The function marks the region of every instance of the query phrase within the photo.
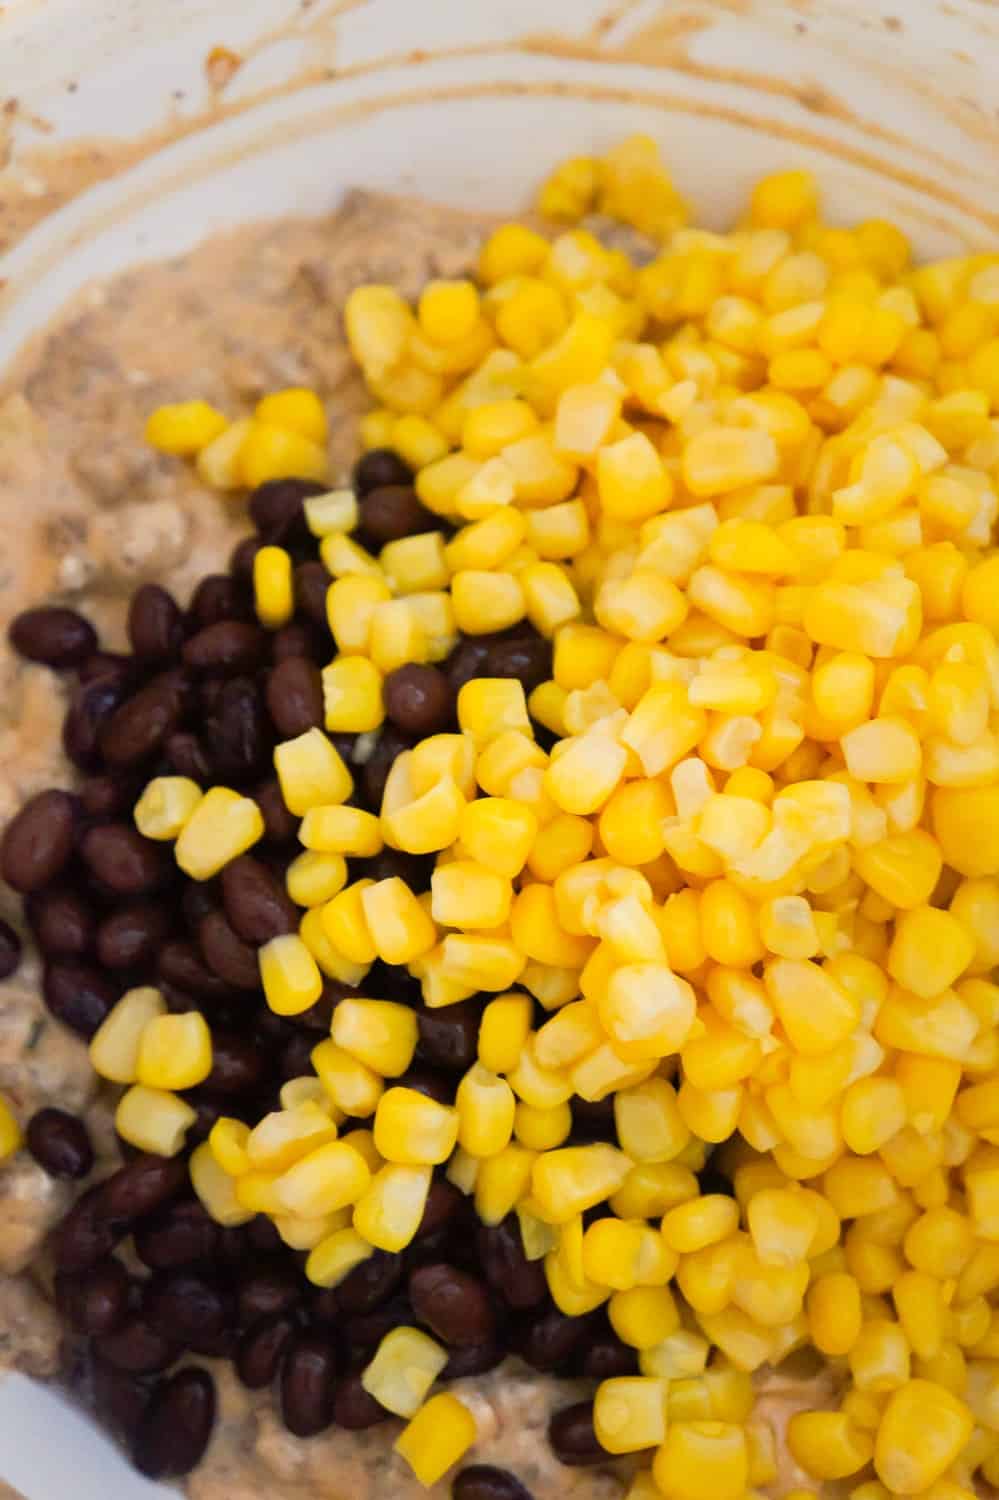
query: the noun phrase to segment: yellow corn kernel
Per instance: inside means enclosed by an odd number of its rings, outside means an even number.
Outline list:
[[[910,1348],[905,1334],[898,1324],[886,1319],[867,1320],[849,1352],[849,1366],[856,1390],[879,1394],[898,1389],[908,1381],[910,1370]]]
[[[457,708],[459,725],[463,731],[471,735],[479,748],[507,731],[514,730],[529,735],[530,725],[523,686],[517,680],[498,678],[476,678],[462,686],[459,690]]]
[[[816,1348],[829,1357],[846,1355],[859,1337],[863,1324],[863,1313],[860,1289],[855,1278],[846,1272],[831,1272],[816,1279],[809,1288],[806,1297],[806,1312],[810,1337]]]
[[[370,1184],[356,1202],[353,1213],[354,1229],[376,1248],[392,1253],[402,1250],[415,1238],[423,1218],[432,1175],[430,1167],[389,1164],[372,1168],[373,1173]]]
[[[327,619],[338,648],[341,652],[349,655],[362,654],[367,650],[370,634],[371,621],[376,607],[391,598],[389,587],[382,577],[351,575],[335,579],[328,588],[326,599]]]
[[[166,1157],[176,1156],[183,1148],[186,1134],[197,1118],[195,1110],[185,1101],[171,1092],[135,1083],[120,1099],[115,1112],[115,1128],[122,1139],[143,1151]]]
[[[389,286],[371,284],[355,288],[347,298],[344,310],[346,331],[352,352],[368,376],[382,376],[401,362],[416,324],[411,310],[397,291]]]
[[[500,1223],[513,1208],[529,1195],[533,1168],[538,1156],[536,1152],[512,1142],[495,1156],[481,1160],[474,1184],[475,1204],[476,1213],[483,1223],[492,1226]]]
[[[204,401],[193,400],[187,402],[161,406],[151,413],[146,423],[145,434],[146,441],[160,452],[182,456],[194,456],[224,432],[229,424],[224,415]]]
[[[306,498],[303,502],[303,509],[310,532],[320,538],[335,533],[350,533],[358,525],[359,509],[356,495],[350,489],[341,489]]]
[[[532,1005],[528,996],[515,992],[508,995],[502,995],[489,1002],[483,1011],[478,1040],[478,1058],[485,1068],[496,1074],[508,1073],[515,1067],[529,1036],[532,1017]]]
[[[442,947],[443,974],[454,984],[467,987],[466,994],[476,990],[505,991],[515,982],[524,968],[525,956],[507,939],[485,935],[468,935],[452,933],[445,937]]]
[[[465,1075],[458,1087],[455,1101],[458,1114],[458,1142],[461,1148],[473,1157],[492,1157],[506,1148],[512,1137],[516,1104],[514,1093],[507,1082],[477,1062]]]
[[[305,814],[299,829],[299,841],[310,851],[356,857],[370,857],[380,852],[383,846],[378,817],[359,809],[341,804],[312,807]]]
[[[537,834],[537,819],[531,810],[510,799],[485,797],[469,803],[463,808],[458,836],[462,845],[479,867],[485,867],[500,877],[513,878],[522,870]],[[449,925],[467,925],[461,922]]]
[[[293,616],[295,606],[291,556],[285,549],[275,546],[264,546],[255,554],[253,566],[253,581],[256,613],[261,624],[267,629],[275,630],[287,623]]]
[[[927,999],[950,987],[968,967],[975,953],[974,938],[954,915],[929,906],[921,906],[903,912],[896,921],[895,935],[888,954],[887,967],[893,978],[905,988]]]
[[[410,1067],[418,1039],[418,1029],[415,1013],[407,1006],[375,999],[347,997],[340,1002],[334,1012],[331,1030],[332,1041],[339,1047],[384,1077],[398,1077]]]
[[[818,191],[813,175],[805,170],[794,169],[770,174],[762,178],[755,184],[751,198],[749,213],[751,223],[757,226],[774,229],[794,230],[815,217],[818,210]]]
[[[207,1143],[214,1159],[220,1168],[229,1176],[240,1176],[251,1169],[247,1150],[251,1129],[242,1121],[225,1117],[221,1117],[212,1128]]]
[[[516,1105],[514,1120],[514,1135],[521,1145],[534,1152],[548,1151],[562,1145],[571,1133],[573,1121],[571,1111],[567,1102],[549,1107],[539,1108],[519,1100]]]
[[[663,1444],[658,1448],[653,1461],[653,1474],[660,1491],[672,1500],[700,1500],[707,1494],[720,1500],[740,1500],[746,1491],[748,1480],[748,1456],[745,1432],[741,1426],[731,1423],[706,1420],[671,1421]]]
[[[412,1418],[394,1444],[395,1450],[406,1460],[419,1482],[425,1487],[433,1486],[456,1464],[474,1443],[478,1435],[476,1420],[469,1408],[456,1396],[449,1393],[440,1393],[430,1398]]]
[[[290,1166],[274,1183],[274,1193],[284,1210],[305,1218],[316,1218],[356,1203],[369,1186],[371,1175],[367,1162],[354,1148],[341,1141],[331,1141],[315,1149]]]
[[[157,840],[177,839],[202,799],[202,790],[192,779],[178,776],[165,776],[152,779],[146,786],[135,806],[133,815],[137,829],[144,837]]]
[[[347,884],[347,865],[342,855],[311,850],[306,850],[289,863],[285,879],[288,894],[297,905],[306,908],[318,907],[329,901]]]
[[[462,528],[446,546],[444,555],[447,568],[456,573],[465,570],[478,571],[499,568],[513,555],[524,540],[527,530],[527,524],[523,513],[510,507],[505,507]]]
[[[166,1004],[159,990],[152,987],[138,987],[126,991],[115,1004],[91,1039],[89,1050],[91,1064],[99,1076],[119,1084],[137,1083],[140,1051],[142,1038],[149,1023],[165,1015]]]
[[[195,1149],[190,1158],[189,1167],[191,1182],[199,1201],[213,1220],[226,1227],[237,1227],[248,1222],[255,1216],[253,1210],[245,1208],[236,1197],[234,1181],[217,1160],[208,1142],[204,1142]]]
[[[767,965],[765,976],[766,988],[793,1047],[805,1055],[825,1053],[849,1035],[860,1020],[858,1005],[853,997],[822,968],[810,960],[778,959]]]
[[[621,965],[612,973],[606,992],[597,999],[601,1023],[622,1056],[633,1062],[669,1056],[678,1052],[690,1034],[696,1017],[696,1002],[690,985],[672,973],[666,965],[651,962]]]
[[[680,1254],[688,1254],[727,1239],[738,1226],[739,1212],[735,1201],[720,1194],[704,1195],[697,1200],[679,1205],[669,1210],[662,1220],[662,1234],[668,1246]]]
[[[651,1078],[633,1088],[619,1090],[614,1099],[615,1124],[619,1145],[634,1162],[658,1163],[672,1161],[687,1144],[689,1133],[680,1114],[674,1089],[665,1079]]]
[[[364,883],[360,893],[361,907],[377,956],[389,964],[407,964],[426,953],[434,946],[437,936],[433,922],[405,883],[397,876],[372,883]]]
[[[550,1223],[565,1224],[573,1217],[607,1198],[621,1186],[627,1173],[629,1164],[625,1156],[610,1145],[595,1145],[565,1148],[545,1153],[534,1161],[531,1180],[533,1197]]]
[[[314,728],[292,740],[279,744],[274,751],[274,761],[285,804],[294,815],[303,816],[311,807],[343,803],[350,795],[354,787],[351,775],[335,747],[321,730]]]
[[[604,1450],[613,1454],[635,1452],[658,1445],[664,1441],[666,1432],[667,1383],[661,1379],[644,1377],[623,1377],[603,1381],[598,1389],[594,1405],[594,1425],[598,1441]]]
[[[212,1070],[212,1046],[211,1033],[202,1015],[195,1010],[181,1014],[154,1014],[147,1022],[140,1036],[136,1068],[136,1078],[139,1084],[155,1089],[173,1091],[191,1088],[204,1081]]]
[[[23,1138],[18,1122],[8,1101],[0,1094],[0,1164],[14,1155],[21,1147]]]
[[[175,852],[178,865],[191,878],[199,881],[210,879],[227,863],[250,848],[262,837],[264,830],[263,817],[255,801],[225,787],[211,787],[198,803],[182,829],[176,843]]]
[[[863,1468],[870,1460],[874,1446],[872,1435],[853,1424],[844,1413],[832,1411],[798,1411],[790,1418],[787,1430],[788,1447],[795,1461],[812,1477],[822,1480],[843,1479]]]
[[[957,1457],[972,1433],[973,1417],[966,1404],[944,1387],[926,1380],[915,1379],[893,1392],[878,1429],[874,1452],[874,1466],[879,1477],[892,1492],[903,1495],[914,1494],[925,1489],[941,1477]]]
[[[370,965],[377,956],[377,949],[369,929],[362,898],[371,881],[358,881],[342,890],[320,909],[320,920],[326,936],[337,952],[341,953],[351,962]]]
[[[291,430],[254,418],[239,450],[239,466],[243,484],[252,489],[272,480],[287,478],[299,478],[325,483],[329,477],[329,460],[325,446]]]
[[[856,850],[854,857],[854,868],[864,881],[893,907],[907,910],[927,902],[937,884],[943,861],[940,847],[931,835],[922,829],[916,829],[911,832],[892,835],[867,848]]]
[[[669,473],[652,443],[642,432],[635,433],[600,448],[597,454],[597,481],[601,508],[606,515],[622,521],[642,521],[666,509],[671,499],[672,487]]]
[[[612,1327],[622,1341],[637,1349],[652,1349],[680,1327],[680,1316],[672,1293],[667,1286],[638,1286],[627,1290],[615,1292],[610,1301],[608,1311]]]
[[[523,618],[527,607],[523,587],[517,578],[508,573],[466,570],[455,573],[451,582],[451,594],[457,627],[469,635],[488,633],[505,629]]]
[[[400,1327],[392,1330],[383,1338],[374,1357],[364,1370],[361,1377],[364,1388],[381,1406],[399,1416],[410,1418],[416,1414],[432,1386],[448,1361],[448,1352],[422,1331],[409,1327]]]
[[[443,926],[471,929],[496,928],[508,921],[513,893],[509,878],[474,860],[460,859],[439,867],[434,871],[431,882],[432,896],[431,911],[434,921]],[[481,804],[470,804],[467,812]]]
[[[322,671],[325,728],[332,733],[365,733],[377,729],[383,722],[385,715],[382,688],[382,674],[372,661],[362,656],[340,656]],[[372,622],[378,609],[377,605],[372,615]]]
[[[387,1162],[410,1166],[434,1165],[447,1159],[457,1140],[459,1120],[457,1111],[408,1088],[396,1086],[381,1096],[375,1113],[374,1134],[376,1148]]]
[[[315,959],[301,937],[295,934],[286,934],[271,940],[259,950],[261,981],[269,1009],[280,1015],[297,1015],[310,1008],[318,1000],[322,990],[322,976]]]
[[[480,252],[478,264],[478,279],[488,287],[513,276],[531,273],[539,269],[549,253],[549,241],[535,231],[516,223],[508,223],[500,226],[489,235]]]
[[[818,1228],[818,1212],[806,1196],[787,1189],[762,1189],[751,1198],[746,1211],[746,1222],[757,1256],[764,1265],[790,1266],[808,1257]]]
[[[334,1287],[373,1254],[373,1247],[352,1228],[344,1228],[335,1231],[313,1248],[306,1263],[305,1272],[309,1282],[321,1287]]]

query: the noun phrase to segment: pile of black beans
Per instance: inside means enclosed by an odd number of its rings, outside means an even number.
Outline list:
[[[10,641],[24,657],[67,674],[71,683],[62,743],[80,775],[73,790],[49,789],[32,798],[8,826],[0,847],[0,874],[23,898],[26,921],[44,961],[43,1000],[56,1020],[89,1039],[124,991],[139,984],[158,985],[172,1011],[202,1011],[212,1030],[214,1063],[208,1079],[185,1095],[198,1114],[186,1148],[203,1140],[221,1114],[255,1121],[277,1105],[283,1081],[311,1072],[310,1054],[349,988],[329,980],[317,1005],[294,1019],[276,1017],[262,1001],[256,949],[274,936],[297,929],[299,914],[285,893],[284,872],[296,852],[296,821],[284,805],[272,767],[274,745],[324,722],[320,670],[335,654],[324,607],[329,578],[304,523],[302,500],[322,487],[291,479],[264,484],[249,497],[254,533],[237,544],[228,571],[203,578],[185,609],[156,584],[139,588],[128,609],[129,654],[103,651],[89,622],[69,608],[33,608],[12,622]],[[540,1262],[527,1261],[514,1215],[492,1229],[479,1224],[469,1202],[439,1172],[417,1237],[402,1254],[375,1253],[333,1290],[318,1290],[304,1278],[304,1255],[285,1247],[267,1218],[225,1230],[210,1220],[191,1190],[185,1154],[171,1160],[142,1155],[121,1142],[122,1167],[83,1193],[54,1235],[57,1300],[68,1327],[70,1376],[101,1419],[126,1443],[138,1468],[153,1478],[188,1473],[203,1456],[216,1416],[214,1378],[189,1356],[229,1359],[246,1387],[271,1388],[289,1431],[307,1438],[334,1424],[360,1430],[390,1419],[361,1386],[361,1374],[387,1330],[407,1322],[424,1327],[451,1352],[443,1380],[485,1373],[514,1353],[539,1371],[600,1379],[636,1371],[635,1352],[616,1339],[603,1312],[572,1319],[556,1310]],[[527,622],[495,635],[463,639],[442,665],[406,665],[385,679],[386,719],[372,754],[355,766],[354,804],[378,812],[387,774],[398,753],[429,733],[454,730],[457,689],[475,675],[516,677],[528,691],[551,675],[551,646]],[[211,881],[196,885],[178,871],[170,848],[142,838],[131,819],[134,802],[149,778],[167,773],[234,787],[257,799],[265,821],[265,839]],[[377,963],[364,981],[363,993],[412,1005],[419,1018],[420,1042],[412,1069],[399,1082],[450,1104],[461,1075],[475,1061],[483,997],[429,1011],[408,972]],[[389,451],[374,451],[356,466],[360,543],[374,550],[404,535],[447,526],[418,502],[407,467]],[[27,1147],[48,1173],[85,1183],[94,1161],[84,1124],[52,1106],[28,1122]],[[294,621],[270,634],[255,622],[252,592],[252,558],[264,543],[285,546],[294,559],[297,606]],[[549,1432],[556,1456],[567,1465],[605,1461],[593,1431],[591,1402],[558,1412]],[[531,1500],[515,1475],[472,1464],[453,1481],[454,1500]],[[350,878],[401,876],[416,890],[427,890],[433,861],[389,850],[351,864]],[[613,1107],[576,1102],[574,1140],[613,1139]],[[13,930],[0,925],[0,978],[16,968],[20,948]],[[333,737],[349,764],[356,737]]]

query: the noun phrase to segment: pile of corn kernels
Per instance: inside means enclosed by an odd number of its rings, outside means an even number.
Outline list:
[[[606,1304],[615,1333],[639,1350],[640,1376],[604,1381],[595,1398],[595,1432],[607,1453],[655,1453],[629,1500],[735,1500],[775,1480],[774,1452],[752,1423],[747,1375],[813,1345],[844,1378],[839,1407],[792,1416],[787,1446],[815,1484],[845,1480],[853,1500],[970,1500],[978,1476],[999,1485],[999,899],[999,419],[999,255],[972,255],[913,268],[905,236],[882,220],[841,229],[824,224],[811,176],[790,170],[759,182],[742,223],[725,235],[692,228],[651,141],[634,137],[602,158],[568,161],[541,190],[541,213],[570,226],[595,215],[624,221],[656,247],[641,267],[581,226],[548,237],[510,222],[483,244],[476,280],[429,284],[414,310],[391,286],[361,287],[344,309],[350,344],[378,406],[361,425],[367,447],[393,447],[415,470],[419,500],[452,528],[392,541],[375,557],[355,542],[356,497],[337,489],[305,503],[330,580],[327,615],[339,653],[323,672],[327,734],[378,732],[386,673],[445,658],[458,639],[529,621],[554,644],[553,677],[527,694],[514,679],[475,679],[460,689],[457,732],[430,736],[394,761],[379,817],[347,805],[352,777],[329,737],[317,728],[278,747],[275,766],[304,849],[287,876],[302,928],[261,948],[261,985],[279,1015],[312,1006],[326,974],[358,988],[312,1056],[317,1077],[254,1128],[223,1119],[190,1164],[201,1201],[224,1224],[270,1213],[320,1286],[333,1286],[375,1248],[400,1250],[417,1230],[434,1166],[442,1165],[489,1225],[514,1212],[560,1310],[578,1316]],[[198,402],[156,413],[149,437],[224,490],[292,474],[327,481],[322,404],[304,390],[274,396],[233,425]],[[145,1123],[211,1061],[204,1023],[125,998],[93,1042],[96,1068],[133,1086],[118,1109],[121,1134],[158,1150]],[[449,1107],[397,1085],[417,1046],[412,1011],[363,992],[374,959],[409,967],[431,1008],[485,993],[478,1057]],[[173,839],[184,872],[203,880],[261,837],[259,811],[238,793],[170,778],[151,783],[135,812],[143,834]],[[453,1410],[423,1403],[446,1356],[425,1333],[396,1329],[364,1376],[373,1395],[414,1420],[406,1455],[427,1484],[444,1474],[475,1436]],[[397,880],[347,882],[347,859],[385,846],[437,858],[429,892]],[[289,555],[265,546],[255,561],[259,620],[276,629],[293,611]],[[618,1144],[568,1145],[571,1100],[613,1097]],[[735,1192],[700,1194],[695,1175],[710,1149]],[[119,1065],[142,1042],[153,1091]]]

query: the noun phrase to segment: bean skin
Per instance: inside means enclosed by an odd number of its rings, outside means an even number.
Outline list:
[[[63,747],[69,759],[82,771],[95,771],[101,766],[103,756],[102,736],[114,717],[126,704],[134,685],[120,673],[109,673],[81,683],[73,694],[63,723],[62,736]]]
[[[160,982],[172,986],[185,993],[195,995],[206,1000],[222,1002],[231,996],[232,992],[222,979],[209,968],[194,944],[178,938],[165,944],[158,955],[157,970]]]
[[[461,1471],[456,1477],[452,1485],[452,1500],[534,1500],[530,1492],[510,1471],[487,1465],[471,1465]]]
[[[226,984],[242,990],[256,990],[260,984],[259,968],[256,949],[238,937],[221,912],[214,912],[205,917],[199,925],[199,942],[207,964]]]
[[[284,803],[279,783],[275,777],[262,783],[255,788],[253,795],[261,811],[264,821],[264,838],[268,843],[281,845],[289,843],[296,835],[298,827],[298,821],[289,811]]]
[[[613,1338],[604,1338],[584,1349],[578,1362],[579,1372],[583,1377],[600,1381],[639,1374],[638,1352]]]
[[[202,628],[230,619],[249,619],[251,615],[246,593],[233,578],[226,574],[213,574],[205,577],[198,583],[190,602],[187,619],[188,627],[192,635]]]
[[[189,778],[203,784],[211,779],[212,761],[205,747],[196,734],[186,731],[179,731],[168,736],[164,748],[165,755],[175,773]]]
[[[0,980],[4,980],[14,974],[19,966],[21,958],[21,942],[17,933],[7,922],[0,919]]]
[[[88,656],[97,648],[97,634],[90,622],[77,612],[64,607],[42,607],[23,612],[14,619],[9,630],[9,639],[15,650],[26,659],[57,669],[73,668]]]
[[[360,1374],[356,1373],[345,1377],[339,1384],[334,1402],[333,1415],[337,1425],[348,1430],[364,1430],[380,1424],[388,1420],[391,1414],[376,1401],[364,1388]]]
[[[103,1183],[100,1190],[104,1211],[110,1219],[132,1221],[152,1212],[176,1196],[188,1185],[187,1163],[181,1157],[167,1158],[141,1153],[120,1169]]]
[[[142,837],[135,828],[123,823],[109,823],[95,826],[87,830],[80,841],[80,855],[90,871],[107,889],[122,897],[137,897],[151,894],[162,886],[169,871],[163,849],[157,844]]]
[[[252,587],[253,569],[256,555],[264,544],[259,536],[247,536],[240,540],[233,549],[229,559],[229,569],[237,585],[242,583]]]
[[[63,959],[45,964],[43,980],[43,995],[47,1008],[60,1022],[89,1041],[119,998],[120,988],[99,969],[84,962]]]
[[[28,1124],[26,1135],[26,1144],[32,1156],[50,1176],[60,1179],[78,1180],[87,1176],[93,1167],[94,1153],[88,1132],[82,1120],[69,1113],[54,1107],[45,1107],[34,1114]]]
[[[418,1236],[434,1233],[445,1226],[457,1212],[464,1200],[460,1190],[444,1178],[435,1178],[431,1183],[426,1202],[422,1219],[417,1232]]]
[[[83,779],[77,789],[83,814],[90,819],[103,821],[130,814],[139,790],[129,777],[96,774]]]
[[[207,716],[205,723],[205,739],[212,748],[212,763],[219,776],[241,785],[258,777],[269,759],[272,743],[260,691],[255,681],[245,677],[237,677],[228,680],[223,684],[216,709]]]
[[[494,642],[489,648],[482,669],[482,676],[518,679],[523,685],[525,693],[530,693],[541,683],[552,678],[552,650],[551,643],[539,636]]]
[[[267,643],[265,634],[259,627],[248,621],[225,620],[203,628],[185,642],[182,653],[184,664],[195,671],[224,675],[234,675],[255,670],[263,658]]]
[[[333,1405],[335,1393],[336,1361],[332,1343],[320,1333],[299,1334],[287,1352],[282,1369],[280,1394],[282,1416],[287,1429],[296,1436],[305,1437],[316,1435],[330,1425],[333,1419]]]
[[[250,945],[262,945],[276,937],[297,931],[300,914],[281,882],[266,864],[249,854],[244,854],[229,862],[222,871],[221,882],[223,904],[229,925],[239,938]]]
[[[474,678],[483,675],[483,669],[488,650],[488,643],[482,640],[466,639],[459,644],[443,664],[442,668],[456,696],[461,687]]]
[[[296,1330],[295,1318],[283,1311],[254,1322],[242,1335],[237,1346],[235,1361],[236,1374],[248,1389],[260,1389],[272,1385],[285,1352]]]
[[[114,1435],[130,1444],[147,1405],[149,1393],[146,1382],[140,1378],[132,1377],[96,1359],[92,1362],[92,1395],[95,1413],[102,1425]]]
[[[410,1274],[408,1285],[409,1296],[417,1318],[448,1346],[458,1348],[489,1343],[495,1330],[495,1315],[488,1293],[480,1281],[455,1267],[444,1262],[419,1267]]]
[[[127,630],[132,649],[136,656],[150,662],[165,663],[175,659],[182,645],[184,636],[183,619],[179,606],[167,590],[156,584],[148,583],[141,586],[131,598],[127,620]]]
[[[24,805],[7,826],[0,844],[0,874],[11,887],[23,894],[34,892],[51,883],[67,865],[73,850],[77,804],[68,792],[53,789],[37,794]]]
[[[189,686],[186,674],[179,670],[172,670],[160,674],[120,706],[102,724],[99,736],[100,748],[107,762],[114,767],[132,766],[144,760],[160,749],[166,739],[179,725],[188,703]]]
[[[561,1463],[568,1466],[589,1466],[605,1462],[608,1456],[598,1442],[593,1425],[593,1401],[584,1401],[563,1409],[554,1415],[549,1426],[549,1441],[556,1456]]]
[[[208,1371],[189,1366],[158,1386],[140,1420],[133,1443],[132,1456],[138,1470],[151,1479],[185,1475],[195,1468],[203,1456],[210,1440],[216,1417],[216,1395],[214,1382]]]

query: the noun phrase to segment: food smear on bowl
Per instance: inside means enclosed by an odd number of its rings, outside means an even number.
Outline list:
[[[999,254],[914,266],[906,238],[888,222],[828,226],[811,176],[795,169],[764,179],[729,234],[694,229],[651,140],[639,136],[552,174],[530,223],[485,222],[423,204],[354,194],[333,221],[253,229],[111,283],[27,358],[0,410],[0,481],[35,485],[46,509],[15,513],[1,872],[11,894],[0,939],[1,1344],[4,1363],[69,1380],[149,1476],[184,1477],[192,1496],[441,1494],[462,1500],[928,1495],[956,1500],[999,1482],[995,1330],[999,1033],[999,665],[996,549]]]

